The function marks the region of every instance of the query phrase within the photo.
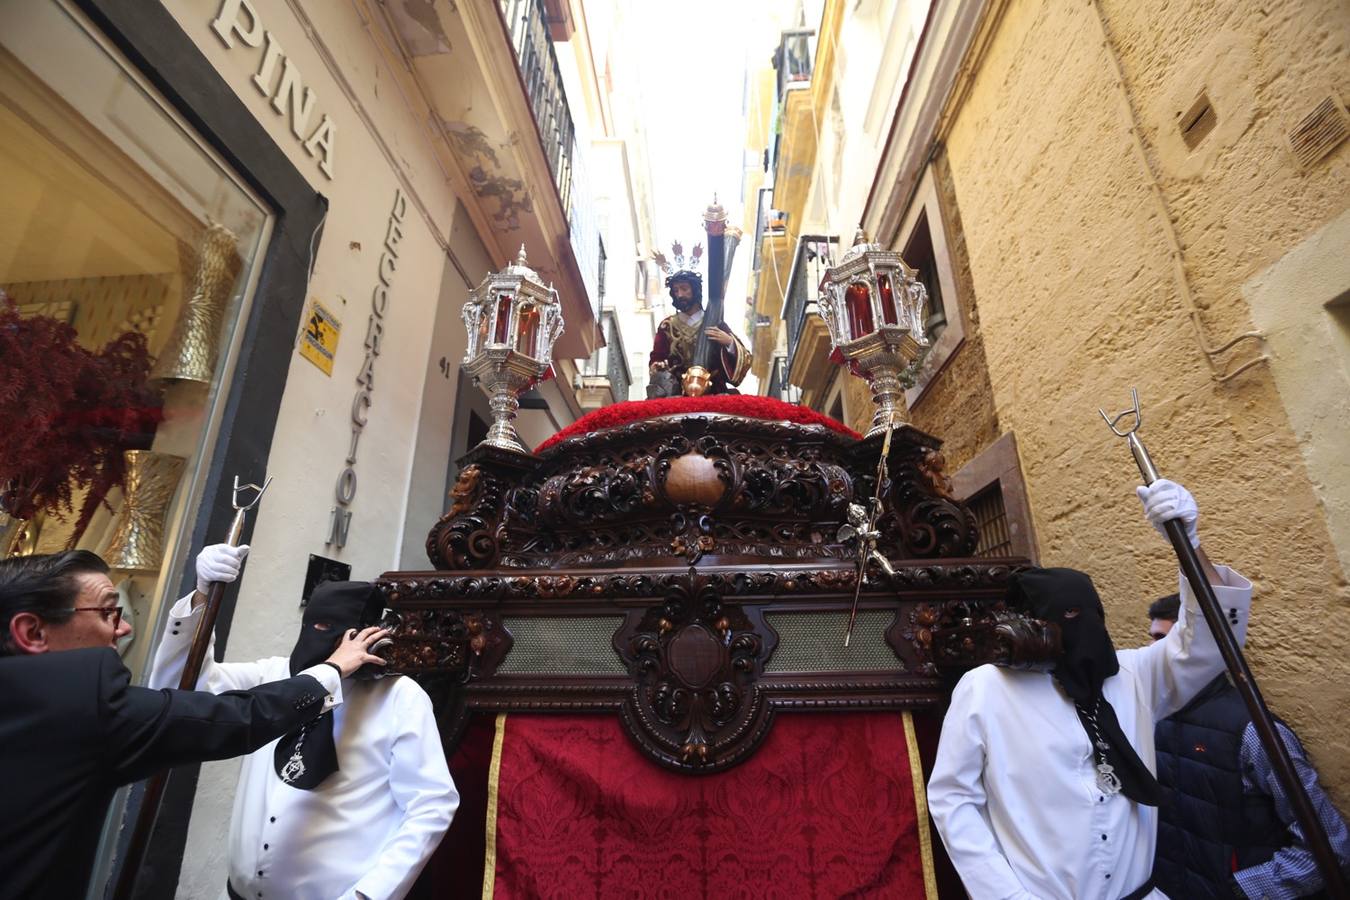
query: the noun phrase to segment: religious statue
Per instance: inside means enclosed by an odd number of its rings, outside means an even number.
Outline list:
[[[705,316],[703,305],[703,278],[697,267],[702,254],[701,245],[694,248],[690,264],[686,266],[681,244],[673,243],[674,265],[661,252],[655,255],[656,261],[668,274],[665,283],[676,311],[658,325],[649,364],[651,375],[648,397],[679,396],[683,393],[721,394],[738,393],[734,386],[741,382],[751,367],[751,354],[720,317]],[[700,391],[682,389],[685,373],[701,364],[707,371],[706,388]]]

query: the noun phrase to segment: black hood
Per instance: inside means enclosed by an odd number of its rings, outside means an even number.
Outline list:
[[[333,652],[347,631],[378,622],[383,606],[383,596],[368,582],[330,581],[322,583],[315,588],[303,613],[301,630],[290,657],[290,670],[292,675],[325,661]]]
[[[1106,627],[1104,607],[1091,579],[1086,573],[1068,568],[1032,568],[1015,574],[1010,582],[1008,604],[1032,617],[1058,626],[1061,634],[1061,653],[1051,672],[1069,697],[1079,702],[1085,702],[1098,694],[1105,679],[1117,673],[1119,666],[1115,649]]]

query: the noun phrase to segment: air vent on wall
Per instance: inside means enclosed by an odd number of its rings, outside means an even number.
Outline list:
[[[1180,117],[1179,123],[1183,140],[1189,149],[1194,149],[1214,128],[1217,123],[1217,115],[1206,94],[1202,93],[1188,111]]]
[[[1289,138],[1292,150],[1303,168],[1310,168],[1326,156],[1350,135],[1350,115],[1343,104],[1335,96],[1328,96],[1290,132]]]

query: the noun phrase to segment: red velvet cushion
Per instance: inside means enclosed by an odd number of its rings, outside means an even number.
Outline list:
[[[730,414],[763,419],[788,421],[800,424],[819,424],[852,438],[858,438],[859,434],[841,423],[812,409],[757,395],[715,395],[702,397],[679,397],[617,403],[589,413],[540,444],[534,452],[539,453],[570,437],[654,417],[676,414],[707,412]]]

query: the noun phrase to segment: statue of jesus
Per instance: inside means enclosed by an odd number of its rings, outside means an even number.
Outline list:
[[[744,378],[751,366],[751,353],[730,330],[724,321],[709,325],[704,319],[701,273],[691,269],[678,269],[664,280],[677,313],[665,318],[657,327],[649,363],[652,379],[648,391],[648,397],[679,396],[682,375],[694,363],[694,354],[700,331],[721,350],[716,355],[719,365],[711,367],[709,385],[704,394],[738,393],[735,388]]]

